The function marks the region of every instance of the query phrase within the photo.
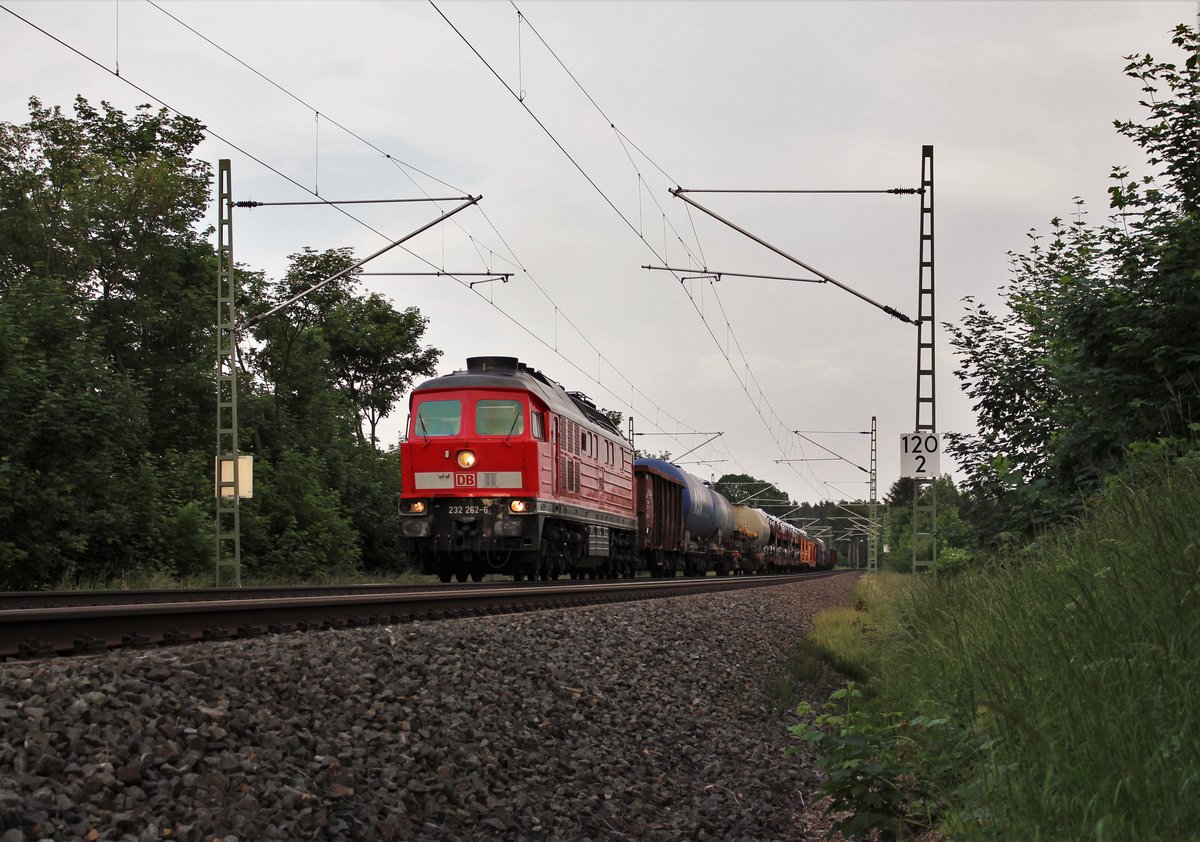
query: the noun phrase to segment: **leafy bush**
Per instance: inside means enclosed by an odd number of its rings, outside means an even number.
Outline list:
[[[932,830],[947,799],[946,792],[961,787],[961,773],[971,767],[975,749],[962,728],[954,725],[949,718],[871,711],[862,707],[863,693],[853,682],[833,692],[819,713],[808,703],[800,703],[795,713],[806,721],[792,727],[791,733],[821,752],[816,764],[825,775],[821,788],[832,799],[828,810],[837,817],[832,829],[856,839],[873,835],[882,840],[906,838],[912,830]]]

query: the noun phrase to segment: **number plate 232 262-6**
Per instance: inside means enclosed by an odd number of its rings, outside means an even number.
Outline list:
[[[447,513],[452,516],[461,515],[480,515],[484,514],[484,508],[480,505],[469,505],[455,504],[447,507]]]

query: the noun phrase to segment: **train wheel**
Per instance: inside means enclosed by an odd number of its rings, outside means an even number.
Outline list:
[[[460,570],[455,573],[456,580],[460,583],[463,583],[467,581],[469,576],[469,572],[464,570]]]
[[[484,577],[484,571],[473,571],[470,575],[471,580],[476,583],[481,582]]]
[[[443,583],[447,583],[451,582],[452,578],[452,574],[446,570],[445,572],[439,571],[438,576],[439,580]]]

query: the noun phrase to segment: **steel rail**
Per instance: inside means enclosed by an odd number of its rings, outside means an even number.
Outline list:
[[[13,609],[0,611],[0,658],[25,658],[96,652],[123,647],[150,647],[202,640],[218,640],[292,631],[487,615],[703,593],[801,582],[823,574],[611,581],[537,586],[463,587],[446,586],[417,592],[413,591],[161,602]]]
[[[354,584],[311,586],[252,586],[237,588],[196,588],[132,589],[85,591],[40,591],[0,592],[0,611],[16,609],[141,604],[149,603],[260,599],[273,597],[290,598],[305,596],[328,596],[385,593],[420,592],[468,586],[464,584],[438,583],[420,584],[398,583]],[[520,587],[537,587],[541,582],[515,583],[510,581],[476,583],[469,586],[479,588]]]

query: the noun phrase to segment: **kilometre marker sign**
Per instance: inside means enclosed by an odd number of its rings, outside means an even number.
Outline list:
[[[921,478],[934,478],[940,474],[940,439],[937,433],[922,431],[901,435],[901,462],[900,475],[906,477]]]

